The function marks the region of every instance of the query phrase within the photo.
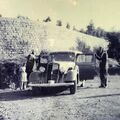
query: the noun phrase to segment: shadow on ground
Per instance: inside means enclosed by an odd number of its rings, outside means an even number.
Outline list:
[[[66,95],[70,95],[70,93],[68,91],[63,93],[62,91],[53,91],[45,90],[41,92],[37,93],[33,93],[32,90],[26,90],[22,91],[18,90],[16,91],[12,91],[4,92],[0,93],[0,101],[14,101],[18,100],[33,99],[39,97],[40,98],[47,97],[62,96]]]
[[[27,90],[23,91],[18,90],[16,91],[1,92],[0,95],[0,101],[14,101],[19,100],[32,99],[37,98],[50,97],[65,96],[70,95],[70,92],[67,90],[63,92],[62,91],[58,91],[54,90],[56,91],[51,91],[49,90],[45,91],[45,90],[40,93],[40,92],[36,94],[31,91],[33,90]],[[98,95],[83,97],[78,98],[80,99],[95,98],[102,97],[109,97],[120,96],[120,94],[116,93],[118,94],[110,94]],[[79,95],[80,97],[80,94]]]
[[[81,99],[94,98],[95,98],[108,97],[120,96],[120,94],[107,94],[103,95],[101,95],[91,96],[79,98]]]

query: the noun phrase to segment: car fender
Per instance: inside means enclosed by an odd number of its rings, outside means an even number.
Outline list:
[[[77,70],[75,69],[71,69],[73,70],[68,70],[67,72],[65,81],[73,81],[77,80]]]

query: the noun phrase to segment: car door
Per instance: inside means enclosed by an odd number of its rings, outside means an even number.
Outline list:
[[[78,56],[77,54],[76,63],[79,67],[79,76],[80,80],[83,80],[94,79],[94,77],[96,74],[96,60],[94,54],[79,54]]]

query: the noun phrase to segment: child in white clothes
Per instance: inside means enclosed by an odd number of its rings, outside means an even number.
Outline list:
[[[26,64],[24,63],[22,67],[21,65],[20,71],[21,75],[20,77],[21,83],[21,87],[20,85],[21,90],[25,90],[27,85],[27,77],[26,68]]]

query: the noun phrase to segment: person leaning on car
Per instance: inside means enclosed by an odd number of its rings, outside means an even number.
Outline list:
[[[104,51],[102,47],[99,47],[96,51],[95,56],[99,61],[99,72],[101,83],[102,84],[98,87],[102,88],[105,88],[107,85],[107,60],[108,56],[106,51]]]

